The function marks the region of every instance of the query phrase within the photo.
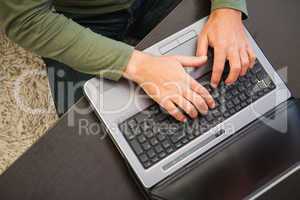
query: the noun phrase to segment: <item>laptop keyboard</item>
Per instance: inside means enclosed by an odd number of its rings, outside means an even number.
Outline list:
[[[239,78],[235,84],[228,86],[224,84],[224,80],[222,80],[218,88],[216,89],[211,88],[209,81],[211,77],[211,72],[197,80],[199,82],[208,90],[215,100],[216,106],[213,110],[209,110],[208,114],[204,116],[199,116],[196,120],[189,119],[185,124],[177,121],[169,115],[157,104],[152,105],[121,123],[119,125],[120,130],[124,135],[127,141],[142,164],[145,169],[147,169],[166,157],[175,152],[193,140],[211,129],[268,93],[275,89],[275,85],[261,65],[257,62],[254,67],[244,76]],[[224,133],[221,131],[216,133],[215,137],[218,137]],[[227,77],[228,72],[224,73],[224,77]]]

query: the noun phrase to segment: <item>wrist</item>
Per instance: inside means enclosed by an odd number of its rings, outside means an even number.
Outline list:
[[[134,50],[128,63],[123,73],[123,77],[124,77],[135,82],[140,82],[141,76],[140,76],[142,69],[143,63],[146,63],[150,58],[151,60],[152,56],[148,54],[144,53],[140,51]]]
[[[238,10],[230,8],[220,8],[216,9],[211,12],[211,16],[216,17],[220,17],[229,16],[233,18],[238,19],[241,21],[242,21],[242,12]]]

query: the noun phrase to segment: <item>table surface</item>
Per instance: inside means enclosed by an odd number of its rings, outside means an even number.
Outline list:
[[[32,199],[54,199],[58,200],[95,199],[109,200],[114,199],[129,199],[134,200],[143,198],[133,181],[120,155],[114,147],[108,137],[100,139],[103,133],[97,119],[85,98],[83,98],[67,112],[55,126],[51,129],[7,170],[0,178],[0,199],[10,200],[17,199],[27,200]],[[294,0],[287,2],[280,0],[265,0],[262,5],[261,0],[250,0],[248,4],[250,18],[245,22],[248,28],[275,68],[286,70],[288,85],[294,96],[299,97],[300,93],[300,83],[298,63],[300,44],[298,37],[300,33],[300,29],[298,25],[300,1]],[[142,49],[147,47],[209,14],[209,1],[189,0],[183,0],[173,12],[161,23],[136,47]],[[79,128],[88,123],[89,131],[84,132]]]

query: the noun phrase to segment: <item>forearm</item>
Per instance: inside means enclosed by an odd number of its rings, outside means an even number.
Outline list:
[[[123,43],[112,40],[92,32],[92,31],[83,27],[62,15],[56,13],[51,10],[51,1],[45,0],[35,1],[37,0],[28,0],[20,2],[19,0],[4,0],[0,2],[0,16],[1,22],[8,37],[23,47],[32,51],[41,56],[57,60],[68,65],[76,70],[87,73],[102,76],[111,79],[116,80],[120,78],[121,72],[126,65],[131,55],[133,48]]]
[[[220,8],[230,8],[238,10],[242,12],[243,14],[243,18],[245,18],[249,15],[248,14],[246,3],[246,0],[210,0],[212,1],[212,5],[211,10],[213,11]]]

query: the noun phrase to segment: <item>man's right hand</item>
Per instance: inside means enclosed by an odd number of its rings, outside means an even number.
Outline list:
[[[187,73],[185,71],[183,67],[199,67],[206,63],[208,57],[168,56],[154,56],[137,51],[134,51],[130,60],[123,74],[124,77],[135,82],[153,99],[176,119],[183,122],[187,119],[183,111],[192,118],[196,118],[199,112],[200,113],[205,115],[208,111],[209,108],[213,108],[215,104],[214,100],[207,90],[196,81]]]

